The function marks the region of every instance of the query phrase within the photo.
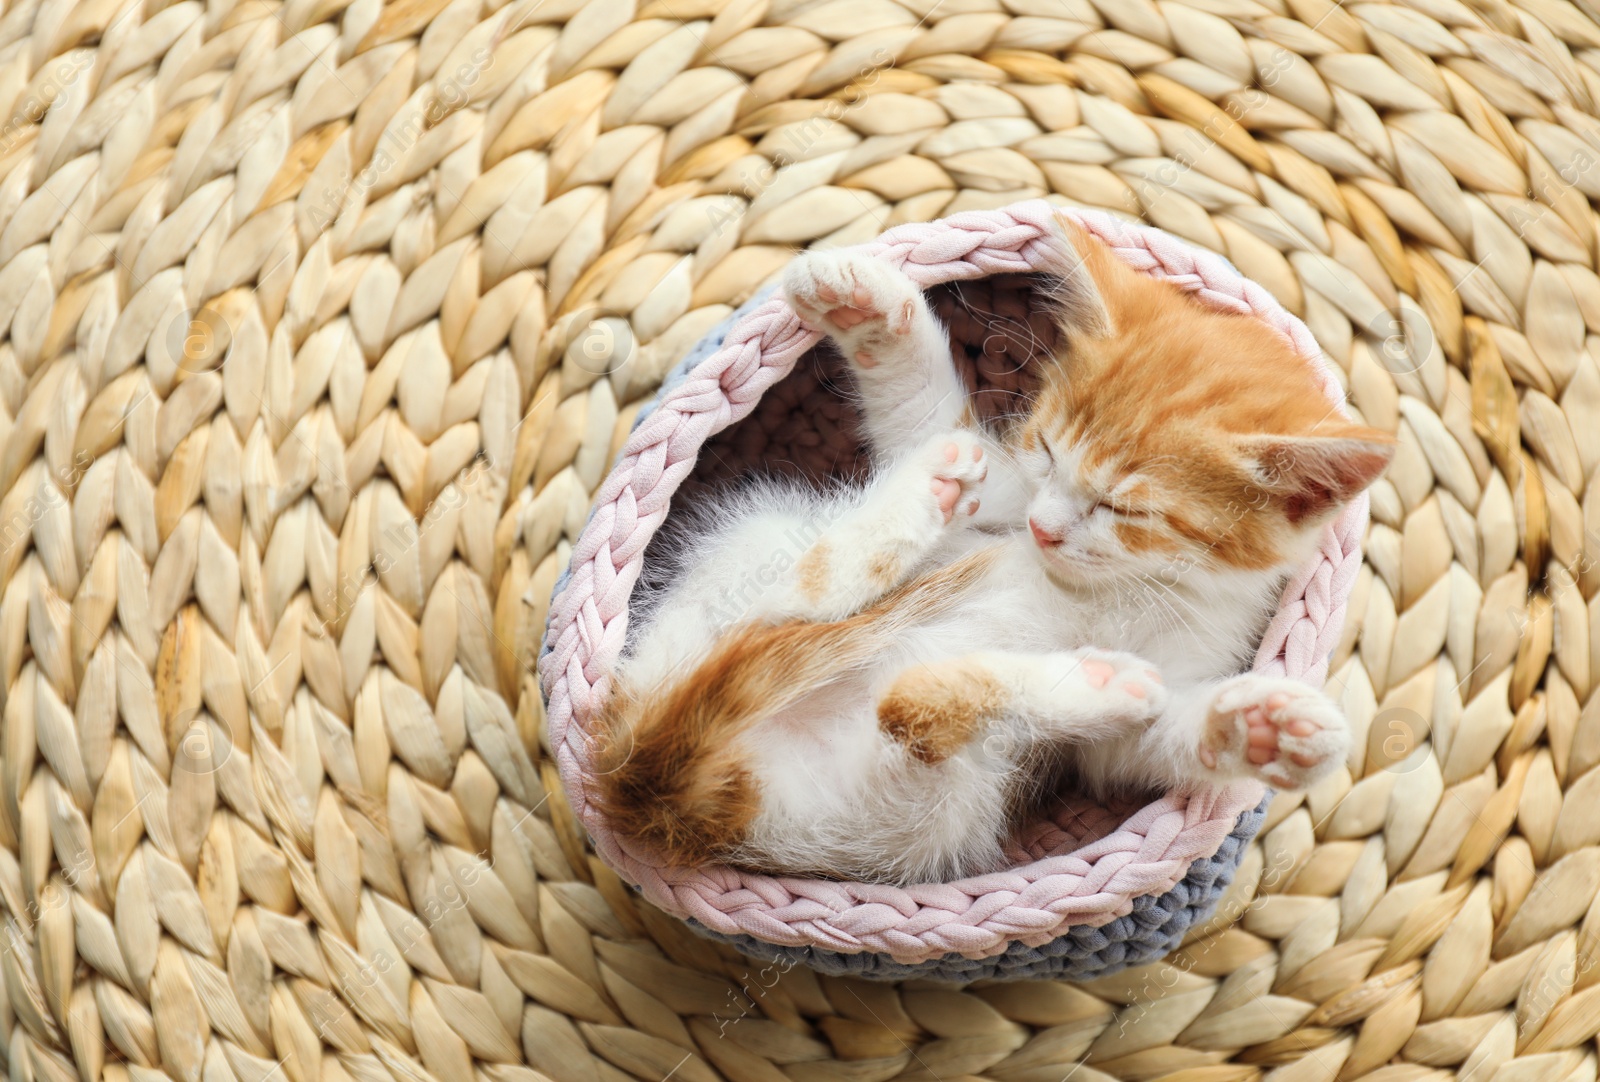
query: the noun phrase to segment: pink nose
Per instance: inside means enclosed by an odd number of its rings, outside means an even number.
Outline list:
[[[1044,529],[1034,520],[1030,518],[1028,523],[1032,534],[1037,544],[1043,548],[1057,547],[1063,540],[1062,536],[1050,532]]]

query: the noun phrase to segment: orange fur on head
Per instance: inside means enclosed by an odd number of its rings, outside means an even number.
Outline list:
[[[1061,222],[1082,263],[1061,285],[1065,348],[1018,437],[1024,450],[1072,448],[1093,488],[1106,491],[1109,479],[1139,478],[1118,497],[1116,535],[1131,552],[1172,554],[1201,549],[1211,565],[1263,570],[1296,555],[1295,541],[1374,481],[1394,454],[1392,436],[1341,417],[1321,391],[1318,375],[1280,333],[1254,317],[1211,309],[1169,282],[1134,271],[1072,221]]]

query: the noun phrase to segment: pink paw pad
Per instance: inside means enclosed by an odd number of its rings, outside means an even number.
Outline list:
[[[949,523],[958,515],[969,517],[975,515],[979,507],[979,499],[973,487],[983,481],[988,468],[980,463],[981,451],[965,433],[958,433],[949,439],[937,439],[928,450],[929,464],[932,474],[931,487],[944,523]]]
[[[1080,664],[1086,680],[1096,690],[1104,688],[1115,674],[1115,668],[1108,662],[1097,659],[1086,659]]]
[[[841,330],[850,330],[875,320],[886,319],[888,312],[880,311],[870,290],[864,286],[856,286],[846,297],[826,286],[818,284],[815,299],[828,307],[823,314],[825,319]],[[908,299],[901,304],[897,319],[891,320],[890,331],[901,336],[909,333],[915,312],[914,302]],[[869,353],[863,351],[855,354],[855,360],[864,367],[874,367],[877,362]]]
[[[1345,754],[1348,736],[1336,706],[1314,693],[1262,687],[1258,678],[1246,676],[1222,692],[1212,709],[1206,732],[1196,750],[1202,766],[1253,776],[1279,789],[1305,789],[1333,769]]]

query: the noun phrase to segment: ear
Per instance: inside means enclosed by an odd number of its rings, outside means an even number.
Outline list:
[[[1076,337],[1102,338],[1111,336],[1115,330],[1103,288],[1117,268],[1111,266],[1115,259],[1108,249],[1074,221],[1058,213],[1056,217],[1063,235],[1060,251],[1049,273],[1057,280],[1049,295],[1055,306],[1060,324],[1069,339]]]
[[[1379,430],[1349,424],[1333,434],[1306,436],[1251,436],[1240,441],[1246,462],[1254,474],[1254,483],[1281,501],[1290,524],[1298,526],[1328,517],[1377,480],[1394,456],[1395,440]]]

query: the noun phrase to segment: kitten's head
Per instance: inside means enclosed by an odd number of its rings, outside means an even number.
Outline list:
[[[1018,459],[1033,486],[1028,520],[1038,551],[1054,574],[1069,581],[1172,574],[1192,568],[1265,570],[1299,562],[1311,552],[1323,526],[1382,472],[1394,453],[1391,436],[1340,417],[1320,388],[1317,376],[1283,337],[1252,316],[1220,312],[1183,293],[1177,286],[1130,269],[1076,224],[1062,221],[1077,258],[1061,274],[1057,294],[1066,345],[1017,436]]]

